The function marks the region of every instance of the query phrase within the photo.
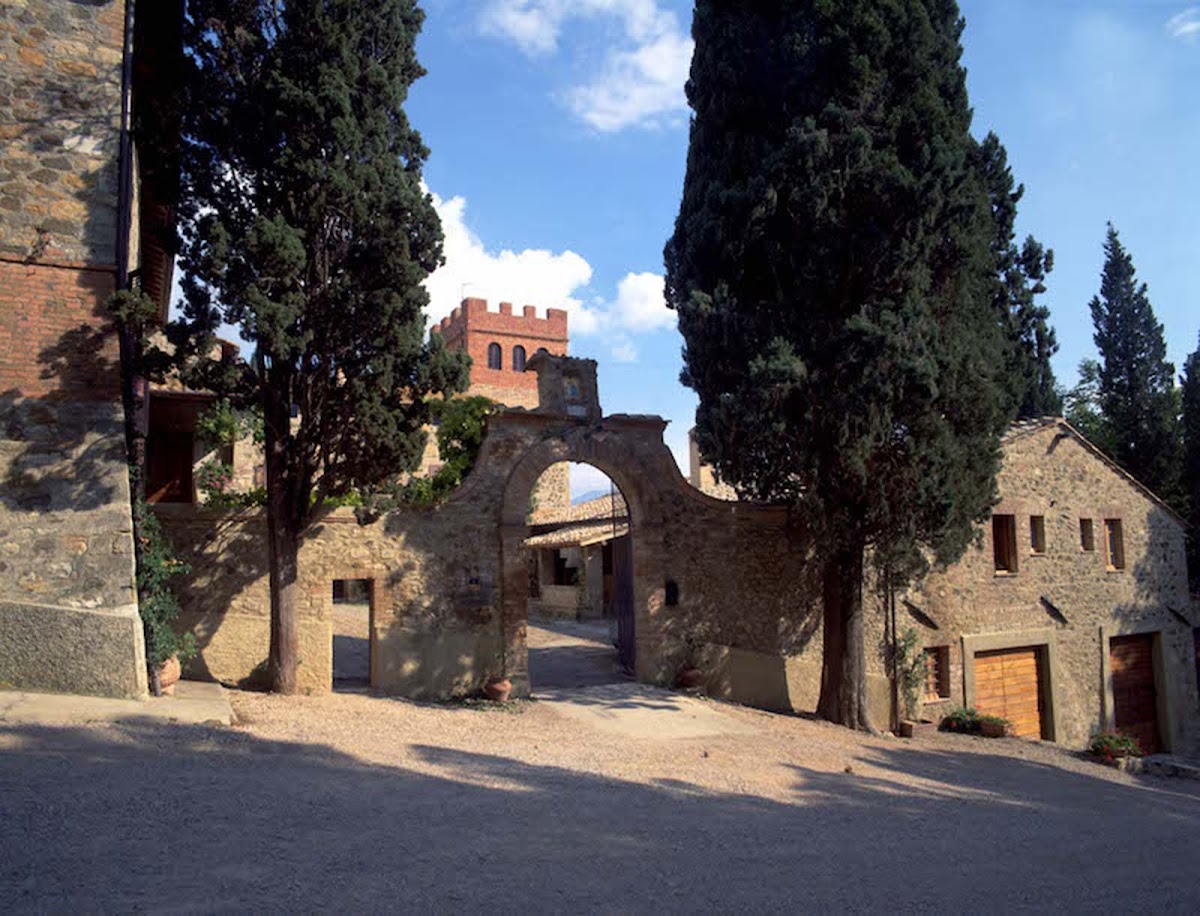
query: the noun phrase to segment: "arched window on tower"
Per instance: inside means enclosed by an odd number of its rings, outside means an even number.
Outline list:
[[[545,347],[539,347],[535,353],[546,354],[549,353]]]
[[[512,356],[512,367],[515,372],[524,372],[526,365],[526,352],[523,346],[518,346],[513,347]]]
[[[488,345],[487,356],[487,360],[488,368],[496,370],[502,369],[502,351],[501,346],[497,343],[492,343]]]

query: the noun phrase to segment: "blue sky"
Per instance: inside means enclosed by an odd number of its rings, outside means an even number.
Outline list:
[[[681,340],[661,299],[662,248],[673,227],[684,176],[688,114],[682,90],[690,58],[690,3],[683,0],[423,0],[428,19],[417,49],[428,74],[414,89],[406,110],[431,149],[425,180],[437,199],[447,238],[447,265],[429,281],[433,320],[447,313],[463,294],[570,310],[573,353],[598,359],[602,403],[607,412],[656,413],[671,420],[666,439],[686,471],[686,434],[693,421],[695,397],[678,383]],[[1017,180],[1027,185],[1018,228],[1053,248],[1057,259],[1047,298],[1062,348],[1054,363],[1060,381],[1071,384],[1080,358],[1094,355],[1087,304],[1098,288],[1106,220],[1115,222],[1149,291],[1177,367],[1196,344],[1200,310],[1200,5],[1162,0],[960,0],[966,20],[965,55],[977,136],[993,128],[1007,146]]]
[[[667,441],[682,462],[696,399],[678,383],[681,339],[661,301],[662,245],[671,232],[682,186],[687,144],[687,111],[682,91],[690,55],[690,3],[669,0],[426,0],[427,22],[418,50],[429,75],[415,87],[407,110],[432,150],[426,173],[446,226],[448,264],[431,282],[434,318],[449,310],[462,293],[571,310],[573,353],[598,359],[602,401],[607,412],[658,413],[671,420]],[[1062,347],[1054,366],[1061,381],[1072,384],[1079,359],[1094,355],[1087,303],[1098,288],[1106,220],[1115,222],[1149,291],[1177,367],[1196,345],[1200,308],[1200,7],[1185,2],[1060,0],[964,0],[966,60],[977,136],[993,128],[1006,144],[1017,179],[1027,185],[1018,227],[1056,250],[1047,299]]]

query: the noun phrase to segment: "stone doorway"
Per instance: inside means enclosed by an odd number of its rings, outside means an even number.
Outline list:
[[[331,586],[332,656],[332,678],[334,690],[355,690],[371,687],[372,681],[374,602],[374,581],[366,578],[334,579]]]
[[[622,492],[608,475],[590,464],[553,465],[539,479],[533,491],[524,544],[529,572],[529,588],[526,603],[526,642],[529,685],[534,694],[619,683],[632,677],[634,668],[633,590],[631,540],[628,505]],[[567,494],[558,493],[559,479],[570,478]]]

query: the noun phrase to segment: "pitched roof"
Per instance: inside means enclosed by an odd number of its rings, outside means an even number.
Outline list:
[[[616,493],[564,507],[547,507],[535,509],[529,520],[530,525],[537,526],[571,523],[600,519],[610,519],[614,517],[624,517],[629,514],[624,497],[617,491]]]
[[[620,519],[610,519],[598,522],[595,521],[568,525],[546,533],[529,537],[525,542],[525,547],[536,548],[556,548],[578,546],[588,546],[624,536],[629,533],[628,523]]]

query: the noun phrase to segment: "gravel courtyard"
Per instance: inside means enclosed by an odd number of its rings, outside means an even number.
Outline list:
[[[835,910],[1046,911],[1198,911],[1200,875],[1193,850],[1200,833],[1200,783],[1129,777],[1042,744],[943,736],[917,742],[859,736],[823,723],[679,697],[633,685],[608,685],[558,695],[505,708],[423,705],[356,692],[290,699],[242,692],[232,699],[241,724],[231,728],[124,723],[53,728],[0,725],[0,912],[127,911],[244,912],[314,911],[675,912]],[[679,738],[668,725],[690,716],[702,734]]]

